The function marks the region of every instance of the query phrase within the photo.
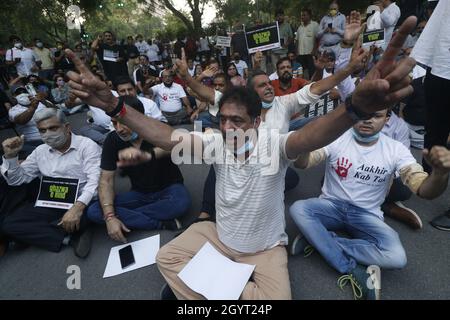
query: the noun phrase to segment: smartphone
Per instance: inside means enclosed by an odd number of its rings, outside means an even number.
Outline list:
[[[328,26],[328,28],[332,29],[332,23],[329,23]]]
[[[135,264],[135,260],[131,245],[128,245],[119,250],[119,255],[122,268],[123,269],[124,269],[134,264]]]
[[[25,85],[25,87],[27,91],[31,97],[35,97],[37,94],[35,89],[33,85],[29,83],[30,84]]]

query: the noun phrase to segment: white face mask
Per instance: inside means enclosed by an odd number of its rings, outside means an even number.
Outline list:
[[[43,43],[41,42],[37,42],[36,45],[38,48],[43,48]]]
[[[67,137],[65,133],[63,128],[60,129],[52,132],[53,131],[48,131],[42,134],[41,135],[42,141],[49,146],[54,149],[57,149],[63,146],[67,141]]]
[[[18,49],[22,49],[23,45],[22,47],[22,43],[18,42],[13,45]]]
[[[16,97],[17,102],[21,105],[24,106],[28,106],[32,103],[31,102],[29,98],[29,95],[27,93],[23,93],[16,96]]]

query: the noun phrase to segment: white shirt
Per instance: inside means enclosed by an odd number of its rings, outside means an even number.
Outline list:
[[[315,21],[310,21],[310,23],[306,26],[303,25],[303,22],[300,26],[297,31],[296,39],[297,41],[297,51],[299,55],[310,55],[313,51],[316,40],[317,35],[319,31],[319,24]]]
[[[19,133],[24,135],[26,141],[35,140],[41,140],[41,137],[35,122],[32,117],[31,120],[24,125],[16,124],[16,128]],[[13,123],[15,118],[24,112],[28,110],[28,107],[17,104],[9,110],[9,119]],[[35,113],[40,110],[45,108],[45,105],[39,102],[38,106]]]
[[[101,171],[100,167],[101,153],[101,148],[94,142],[88,138],[72,134],[72,140],[69,149],[64,153],[55,150],[46,144],[40,145],[29,155],[25,161],[19,164],[17,157],[12,159],[7,159],[3,158],[3,163],[1,167],[1,173],[9,185],[16,186],[28,183],[38,177],[46,176],[56,178],[63,178],[78,179],[80,184],[77,200],[87,205],[91,202],[92,198],[97,195],[97,188]]]
[[[8,50],[6,54],[6,61],[13,61],[17,58],[21,58],[21,61],[15,65],[17,72],[19,76],[25,77],[31,74],[37,75],[37,72],[32,72],[31,69],[36,66],[36,62],[40,60],[39,56],[32,50],[27,48],[20,50],[14,47]]]
[[[92,114],[93,123],[96,125],[108,130],[112,130],[113,129],[113,125],[112,124],[111,119],[102,109],[95,107],[88,105],[90,106],[88,106]]]
[[[285,96],[275,97],[272,107],[267,112],[263,123],[270,129],[278,129],[281,134],[289,132],[289,123],[293,115],[304,112],[307,106],[311,104],[315,104],[320,98],[320,96],[311,93],[310,88],[312,84],[308,84],[298,91],[294,93]],[[221,92],[216,91],[216,101],[220,100],[222,96]]]
[[[325,179],[320,198],[333,199],[350,203],[356,206],[364,209],[374,214],[383,219],[383,214],[380,208],[390,187],[391,178],[394,173],[408,166],[417,163],[409,150],[401,143],[381,134],[379,140],[375,145],[368,147],[359,145],[354,138],[350,129],[334,142],[324,148],[327,158]]]
[[[203,134],[202,137],[206,148],[212,143],[222,148],[209,158],[205,157],[205,162],[213,163],[216,174],[216,224],[219,239],[229,248],[245,253],[254,253],[272,248],[278,245],[285,245],[289,242],[285,231],[284,182],[285,173],[290,162],[287,157],[285,149],[289,134],[280,135],[275,132],[272,136],[265,126],[261,125],[258,130],[258,141],[255,148],[245,163],[214,163],[220,161],[219,157],[234,159],[234,155],[228,150],[223,147],[223,138],[221,134]],[[261,158],[273,160],[275,165],[264,164]]]
[[[210,50],[208,40],[205,38],[200,38],[200,46],[199,51],[208,51]]]
[[[387,136],[397,141],[402,143],[405,147],[409,149],[411,144],[410,137],[410,132],[409,128],[407,124],[403,119],[398,117],[393,111],[391,115],[385,126],[383,127],[382,132]]]
[[[450,0],[440,0],[431,17],[425,27],[421,35],[412,51],[411,56],[419,62],[431,68],[431,73],[436,76],[449,80],[450,80]]]
[[[381,18],[383,26],[385,30],[385,37],[384,42],[385,40],[384,48],[386,48],[390,41],[392,37],[394,30],[395,27],[401,15],[401,13],[400,8],[395,4],[397,3],[393,2],[386,8],[385,8],[381,14]]]
[[[141,55],[145,55],[149,49],[149,45],[148,44],[146,41],[141,41],[143,42],[136,42],[135,45],[140,53]]]
[[[143,97],[138,96],[136,97],[140,100],[144,107],[144,114],[147,116],[163,122],[167,122],[167,120],[153,100]],[[117,92],[116,91],[112,91],[113,95],[117,98],[119,96]],[[103,112],[108,119],[110,117],[108,116]],[[94,118],[94,122],[95,124],[95,120]]]
[[[148,46],[147,56],[148,56],[150,62],[154,62],[159,60],[159,55],[158,57],[159,51],[159,49],[157,45],[155,44],[151,44],[153,45]]]
[[[239,63],[236,63],[236,61],[232,61],[236,66],[238,72],[243,78],[244,76],[244,70],[249,68],[246,62],[242,60],[239,60]]]
[[[277,72],[276,71],[274,72],[273,73],[269,75],[269,80],[272,81],[279,79]]]
[[[151,88],[153,92],[155,97],[158,97],[160,105],[161,111],[166,112],[177,112],[181,110],[183,105],[180,99],[186,97],[186,94],[182,86],[174,82],[170,88],[169,88],[164,85],[164,83],[156,85]]]

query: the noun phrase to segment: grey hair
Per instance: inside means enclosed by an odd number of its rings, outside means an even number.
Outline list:
[[[33,119],[36,123],[49,119],[53,117],[56,117],[61,124],[65,124],[68,123],[67,117],[65,116],[64,112],[58,109],[50,108],[45,108],[38,111],[34,114]]]

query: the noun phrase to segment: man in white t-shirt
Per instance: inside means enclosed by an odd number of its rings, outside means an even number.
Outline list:
[[[191,133],[181,130],[174,132],[173,128],[151,118],[144,117],[111,94],[107,85],[94,78],[88,68],[68,49],[67,54],[72,58],[79,73],[70,72],[68,76],[72,81],[73,93],[89,104],[94,104],[134,131],[145,140],[165,150],[172,150],[174,159],[180,157],[180,150],[189,160],[194,156],[213,162],[217,172],[216,195],[217,223],[209,222],[196,223],[170,243],[160,249],[156,259],[159,269],[177,297],[181,299],[199,299],[204,298],[186,286],[177,275],[208,241],[223,255],[237,262],[255,265],[252,278],[246,283],[240,299],[290,299],[291,295],[285,246],[287,242],[284,215],[284,178],[290,159],[295,159],[301,154],[326,145],[338,137],[355,123],[356,119],[369,117],[388,103],[395,103],[411,93],[407,80],[415,61],[407,57],[402,64],[394,64],[394,59],[404,41],[416,22],[415,18],[407,18],[382,60],[356,89],[353,96],[335,110],[312,122],[300,130],[287,134],[280,134],[269,130],[261,120],[262,104],[258,93],[251,89],[235,88],[224,94],[219,104],[221,133]],[[137,154],[127,158],[130,164],[144,161],[146,157]],[[205,150],[205,155],[196,152],[195,145],[208,147],[212,144],[212,150]],[[226,133],[238,134],[239,138],[229,137]],[[248,139],[244,139],[239,133],[247,132]],[[259,158],[259,154],[270,158]],[[269,164],[260,160],[270,160]]]
[[[16,36],[10,37],[10,41],[13,45],[12,49],[7,50],[5,60],[7,65],[15,66],[18,75],[22,77],[26,77],[32,74],[38,75],[39,68],[37,64],[40,60],[39,56],[31,49],[24,47],[21,39]]]
[[[372,118],[359,122],[352,128],[331,144],[321,149],[301,155],[296,162],[297,167],[305,169],[326,161],[325,180],[320,197],[297,201],[290,207],[290,214],[302,234],[295,239],[291,248],[292,255],[300,253],[307,242],[318,251],[331,266],[344,275],[338,281],[342,288],[346,281],[352,282],[352,286],[356,286],[355,298],[379,299],[378,277],[372,279],[374,286],[368,288],[366,270],[367,266],[377,266],[388,269],[401,269],[407,264],[406,254],[397,233],[384,222],[383,214],[380,208],[390,187],[391,178],[398,171],[403,182],[418,196],[425,199],[434,199],[445,191],[448,183],[450,168],[444,166],[445,159],[440,146],[430,151],[426,150],[424,154],[433,167],[433,173],[429,176],[417,162],[409,150],[403,144],[388,137],[380,132],[388,120],[388,110],[377,111]],[[349,239],[335,235],[335,231],[345,231],[353,238]]]
[[[13,93],[18,103],[9,110],[9,120],[16,125],[16,129],[19,134],[24,136],[24,146],[21,151],[20,157],[25,158],[38,146],[42,144],[42,140],[33,117],[35,112],[45,108],[45,105],[40,101],[44,101],[43,94],[39,93],[36,97],[30,97],[30,96],[24,87],[17,87]]]
[[[401,15],[400,9],[394,1],[388,0],[382,0],[381,17],[382,24],[384,28],[385,34],[385,44],[382,46],[384,50],[387,46],[387,45],[391,39],[396,25]]]
[[[151,42],[150,41],[148,48],[147,55],[149,59],[150,63],[154,64],[159,61],[159,49],[157,45]]]
[[[163,115],[167,118],[169,125],[177,125],[190,122],[189,117],[193,112],[190,103],[182,86],[174,82],[174,71],[165,69],[162,73],[163,83],[154,86],[149,90],[151,95],[159,102],[159,106]],[[186,109],[183,108],[183,103],[186,107]]]

